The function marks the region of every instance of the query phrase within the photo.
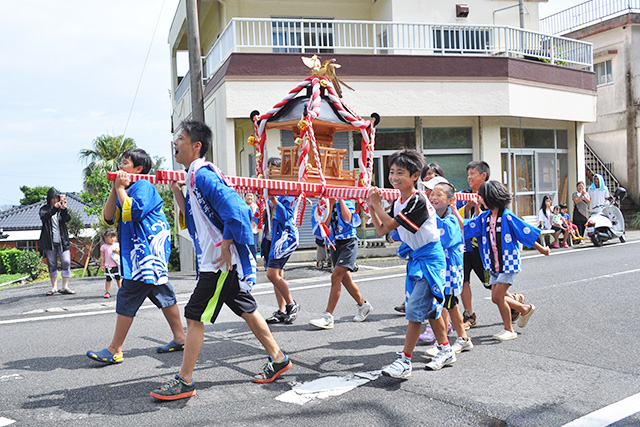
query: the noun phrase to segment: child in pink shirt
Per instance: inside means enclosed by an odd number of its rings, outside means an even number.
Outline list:
[[[101,254],[100,261],[101,269],[104,273],[106,277],[104,298],[111,298],[110,289],[112,280],[115,279],[119,289],[122,282],[119,270],[120,253],[119,244],[116,240],[118,235],[114,229],[108,229],[104,235],[104,239],[106,243],[101,246],[100,250]]]

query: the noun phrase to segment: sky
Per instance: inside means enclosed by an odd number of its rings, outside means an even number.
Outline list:
[[[138,145],[153,156],[164,156],[166,166],[171,164],[171,142],[170,59],[168,33],[179,0],[119,0],[99,1],[63,0],[3,1],[0,17],[0,37],[4,41],[0,51],[0,198],[0,206],[17,205],[23,196],[19,186],[54,186],[62,192],[80,191],[82,187],[82,170],[86,165],[78,159],[79,150],[92,147],[93,139],[103,134],[118,135],[124,134],[130,111],[131,115],[125,136],[133,138]],[[134,97],[139,81],[140,85],[135,104]],[[149,60],[142,72],[150,46]]]
[[[93,139],[104,134],[130,137],[151,155],[164,157],[166,167],[171,164],[171,144],[170,119],[171,113],[168,33],[179,0],[121,0],[99,1],[63,0],[30,0],[26,1],[3,1],[0,17],[0,37],[4,42],[0,50],[0,187],[0,208],[18,204],[23,195],[20,186],[54,186],[63,193],[82,190],[82,170],[86,165],[78,159],[79,150],[92,147]],[[551,0],[540,4],[541,18],[582,2],[573,0]],[[140,81],[140,85],[134,104],[134,97]],[[147,52],[149,57],[145,67]]]

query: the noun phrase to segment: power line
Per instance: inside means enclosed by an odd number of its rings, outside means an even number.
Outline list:
[[[155,36],[162,13],[163,8],[166,0],[163,0],[153,32],[153,34],[149,46],[145,59],[139,80],[137,85],[132,103],[122,137],[122,141],[124,141],[129,123],[135,104],[138,93],[144,73],[148,60]]]

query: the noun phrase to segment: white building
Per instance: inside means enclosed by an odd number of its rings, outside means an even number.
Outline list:
[[[640,0],[619,0],[615,1],[591,0],[546,18],[541,23],[549,32],[594,43],[594,68],[596,73],[597,97],[597,122],[587,124],[584,129],[586,143],[605,164],[600,164],[595,160],[586,164],[594,173],[601,173],[606,176],[611,173],[609,186],[615,185],[616,180],[627,189],[631,198],[637,202],[640,201],[640,175],[638,146],[640,142],[639,130],[640,124],[640,45]]]
[[[596,121],[596,91],[591,44],[539,33],[538,1],[524,1],[524,30],[519,28],[520,19],[518,1],[471,0],[463,4],[433,0],[347,0],[339,2],[244,0],[201,0],[199,11],[201,44],[204,61],[204,94],[205,120],[214,130],[213,160],[228,175],[254,176],[253,149],[246,142],[253,129],[248,115],[254,110],[267,111],[310,73],[299,58],[317,53],[322,59],[335,58],[341,66],[338,76],[356,90],[344,90],[343,101],[363,117],[375,111],[382,116],[376,135],[375,185],[386,184],[386,157],[405,145],[422,151],[430,162],[438,162],[457,189],[466,189],[466,165],[471,159],[487,161],[492,169],[492,178],[504,182],[515,194],[514,210],[520,215],[535,214],[544,195],[552,195],[556,202],[567,202],[577,180],[584,179],[583,135],[585,123]],[[189,78],[178,75],[178,63],[187,50],[185,1],[180,3],[168,38],[171,47],[174,130],[191,114]],[[350,169],[359,153],[358,134],[336,135],[334,146],[350,149]],[[269,130],[269,151],[276,154],[278,145],[291,145],[292,132]]]

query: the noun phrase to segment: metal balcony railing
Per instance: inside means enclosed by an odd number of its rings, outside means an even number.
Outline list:
[[[640,13],[640,0],[590,0],[549,16],[540,20],[540,27],[543,32],[549,34],[562,34],[574,30],[621,15],[629,13]]]
[[[255,52],[320,54],[335,53],[347,54],[358,53],[368,54],[449,55],[497,55],[535,59],[559,66],[593,71],[593,52],[591,43],[506,26],[411,23],[380,21],[355,21],[331,20],[233,18],[205,57],[203,71],[205,80],[211,77],[232,52]]]
[[[586,168],[593,174],[601,174],[608,189],[612,192],[620,186],[620,183],[613,173],[613,163],[606,163],[601,160],[586,141],[584,144],[585,162]]]

